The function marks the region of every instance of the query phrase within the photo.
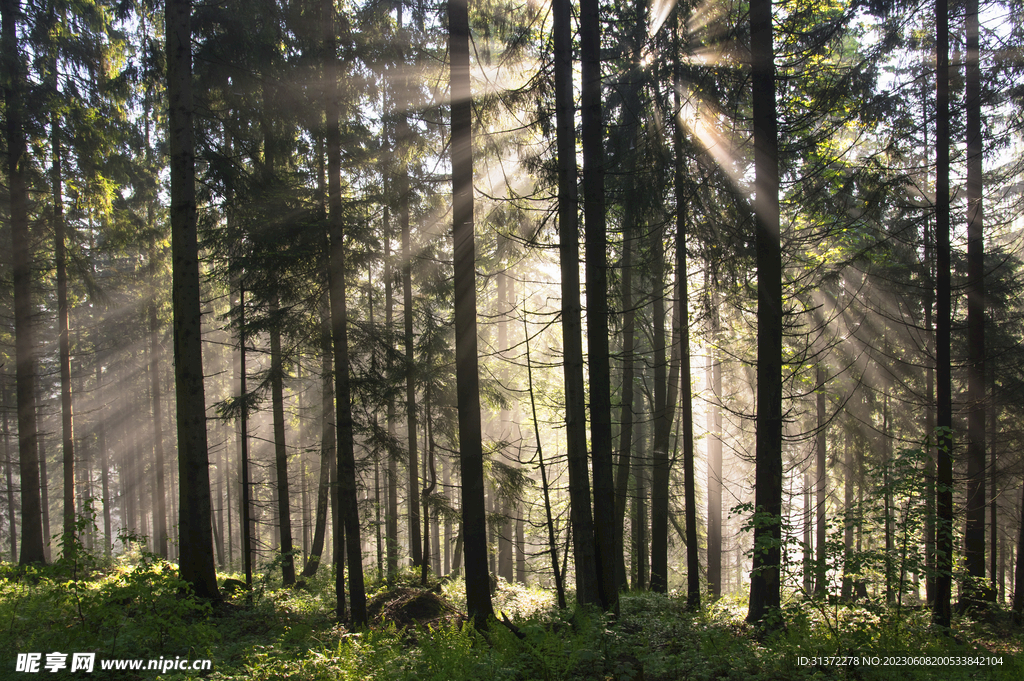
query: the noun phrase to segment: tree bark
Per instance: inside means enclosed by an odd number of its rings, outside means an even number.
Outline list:
[[[28,214],[28,196],[26,175],[30,161],[27,151],[23,121],[23,93],[25,75],[18,40],[16,23],[20,8],[20,0],[2,0],[2,53],[5,64],[4,73],[7,150],[8,165],[7,170],[12,241],[15,337],[16,389],[22,514],[20,564],[45,563],[44,542],[41,520],[40,476],[37,446],[35,352],[31,284],[31,238]]]
[[[716,599],[722,595],[722,417],[720,402],[722,391],[721,364],[717,354],[718,338],[720,323],[718,307],[719,297],[717,288],[713,282],[713,278],[709,278],[709,284],[712,288],[711,295],[711,334],[708,351],[708,376],[711,395],[707,416],[708,483],[708,584],[712,597]]]
[[[329,505],[330,477],[330,470],[336,454],[336,437],[334,417],[334,371],[331,341],[330,310],[328,295],[321,298],[319,309],[321,372],[321,429],[320,468],[317,492],[317,503],[312,544],[302,576],[308,578],[316,574],[323,555]],[[325,229],[322,238],[322,273],[324,280],[328,279],[329,240]],[[321,156],[319,174],[320,194],[326,199],[323,156]],[[326,220],[326,205],[323,205],[323,216]],[[324,11],[330,11],[328,6]]]
[[[18,555],[17,550],[16,515],[14,501],[13,474],[13,466],[10,449],[10,434],[8,410],[8,396],[6,386],[4,384],[2,405],[3,413],[3,433],[6,486],[6,497],[8,508],[8,519],[10,531],[11,561],[13,564],[17,559]],[[104,496],[105,508],[108,503],[105,489]],[[109,525],[106,532],[109,536]]]
[[[269,310],[272,317],[270,332],[271,360],[271,383],[274,439],[278,523],[280,538],[280,549],[282,560],[283,587],[295,584],[295,572],[293,555],[288,464],[288,456],[284,421],[283,384],[284,373],[280,332],[277,322],[280,313],[278,295],[275,291],[270,302]]]
[[[326,113],[330,247],[328,284],[330,293],[331,335],[335,369],[334,374],[338,448],[338,493],[344,525],[349,572],[349,591],[352,623],[359,627],[367,622],[366,599],[363,574],[354,451],[354,430],[351,409],[348,338],[347,334],[346,263],[341,194],[341,152],[337,45],[335,35],[336,18],[333,8],[324,5],[324,13],[330,17],[325,23],[325,44],[329,62]],[[340,545],[335,541],[339,550],[335,558],[340,568]],[[336,525],[336,535],[342,531],[340,525]]]
[[[595,499],[608,500],[614,498],[614,480],[613,475],[607,274],[607,246],[604,179],[604,139],[601,78],[599,0],[580,0],[580,30],[582,77],[581,105],[582,117],[581,138],[583,159],[586,260],[587,335],[590,400],[593,488]],[[618,589],[614,551],[614,503],[597,503],[594,507],[593,537],[596,551],[599,595],[603,609],[618,612]]]
[[[149,338],[150,344],[150,385],[153,419],[154,457],[155,478],[154,531],[156,535],[156,553],[167,558],[166,495],[164,469],[164,448],[162,422],[161,385],[159,374],[161,354],[156,299],[157,292],[156,281],[156,250],[155,235],[151,232],[148,253],[150,282],[152,288],[148,305]],[[154,226],[153,206],[151,202],[147,209],[151,228]]]
[[[67,279],[66,231],[63,203],[62,144],[60,131],[61,117],[57,112],[51,112],[51,134],[52,160],[51,174],[53,209],[54,257],[56,276],[59,369],[60,375],[63,482],[63,532],[65,536],[64,552],[76,545],[78,538],[71,542],[75,527],[75,448],[73,422],[69,319]],[[52,61],[53,97],[59,98],[58,54],[54,53]]]
[[[666,370],[665,285],[664,226],[653,227],[650,233],[652,259],[653,320],[654,366],[654,428],[653,463],[651,481],[651,558],[650,587],[653,592],[665,593],[668,589],[668,558],[670,463],[669,451],[674,410],[669,404],[673,396]]]
[[[947,0],[936,0],[936,44],[937,58],[936,81],[936,222],[935,226],[936,298],[936,335],[937,451],[935,567],[933,621],[941,627],[949,628],[951,624],[952,567],[953,543],[952,451],[953,447],[952,425],[951,327],[950,187],[949,16]]]
[[[782,436],[782,267],[780,229],[778,140],[776,110],[775,75],[771,0],[752,0],[750,8],[753,100],[753,128],[755,159],[755,217],[758,309],[757,316],[757,385],[755,513],[760,515],[754,530],[754,546],[748,621],[761,623],[781,606]]]
[[[965,559],[968,574],[977,581],[970,584],[965,597],[968,603],[989,599],[994,594],[983,584],[986,573],[985,556],[985,520],[986,510],[985,489],[986,451],[985,394],[985,298],[983,220],[983,147],[981,109],[981,88],[979,24],[979,0],[968,0],[966,7],[966,96],[968,239],[967,330],[968,407],[966,524],[964,537]]]
[[[422,565],[422,546],[420,534],[420,522],[417,427],[416,385],[416,368],[414,350],[413,300],[411,275],[413,258],[411,246],[410,225],[410,192],[408,167],[403,165],[398,174],[399,216],[401,233],[403,305],[408,451],[408,494],[407,499],[410,554],[413,566]],[[402,107],[397,124],[397,146],[403,150],[410,145],[410,133],[406,112]],[[398,93],[403,93],[407,101],[411,85],[404,65],[399,70],[399,82],[394,89]],[[397,5],[397,24],[402,27],[402,2]],[[405,56],[403,50],[400,58],[404,61]]]
[[[583,605],[600,602],[595,546],[588,538],[594,535],[587,455],[586,413],[583,367],[582,321],[579,270],[579,238],[575,118],[575,108],[573,98],[571,7],[569,0],[552,0],[555,67],[556,140],[558,161],[558,220],[561,281],[561,310],[563,345],[563,371],[565,388],[566,432],[570,503],[570,521],[579,540],[573,543],[573,554],[576,571],[577,601]]]
[[[615,549],[619,572],[617,582],[623,589],[628,586],[628,575],[625,570],[624,530],[625,514],[632,457],[634,416],[633,407],[635,364],[635,312],[632,291],[633,245],[635,222],[629,203],[626,205],[623,227],[623,255],[621,279],[623,322],[623,368],[621,394],[619,449],[616,474],[615,517]],[[632,172],[627,180],[627,186],[633,190]]]
[[[827,432],[825,384],[826,378],[824,369],[819,365],[816,370],[816,382],[817,386],[816,397],[817,426],[816,441],[816,473],[817,477],[816,502],[816,562],[815,593],[823,596],[827,594],[826,545],[827,534],[826,511],[828,482],[827,465]]]
[[[457,400],[462,488],[462,505],[465,554],[467,612],[478,628],[486,628],[488,619],[493,616],[488,574],[482,440],[477,352],[472,139],[468,0],[448,0],[451,97],[451,133],[453,196],[454,282]]]
[[[167,93],[169,105],[169,143],[171,194],[170,214],[172,231],[174,334],[174,355],[179,461],[179,561],[181,578],[191,584],[196,594],[203,598],[219,598],[212,548],[211,504],[202,349],[198,243],[197,239],[193,127],[191,29],[191,0],[167,0],[165,8],[167,76]]]
[[[674,170],[676,213],[676,289],[673,333],[679,359],[678,363],[681,389],[680,395],[682,411],[683,461],[685,508],[685,525],[687,560],[687,607],[692,610],[700,609],[700,570],[697,531],[696,500],[694,469],[694,446],[691,371],[691,357],[689,339],[688,284],[686,241],[688,214],[685,191],[686,185],[682,128],[677,117],[674,127],[675,165]],[[675,97],[676,109],[681,107],[680,97],[682,76],[677,47],[674,63]],[[682,8],[676,8],[677,36]]]

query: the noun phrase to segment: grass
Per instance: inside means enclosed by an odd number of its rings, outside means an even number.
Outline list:
[[[395,626],[394,621],[378,621],[358,632],[334,622],[333,574],[326,568],[302,589],[277,589],[269,574],[258,583],[250,609],[240,593],[216,608],[184,596],[173,566],[152,556],[137,553],[110,564],[61,565],[26,571],[0,564],[0,679],[40,677],[15,671],[17,653],[53,653],[96,653],[97,664],[93,674],[40,671],[46,678],[147,679],[378,679],[392,681],[496,681],[559,680],[666,681],[678,679],[866,679],[1024,679],[1024,634],[1003,611],[991,611],[982,619],[958,618],[948,635],[932,629],[926,610],[895,610],[879,605],[817,604],[794,600],[786,606],[784,629],[761,636],[744,622],[745,602],[727,597],[696,613],[685,612],[685,597],[644,593],[623,593],[619,618],[594,611],[559,611],[546,590],[499,582],[494,598],[495,608],[517,623],[522,639],[497,622],[485,634],[435,618],[432,625]],[[200,672],[178,669],[129,671],[100,669],[100,661],[122,658],[174,661],[211,659],[212,669]],[[432,583],[432,595],[443,608],[464,611],[462,582],[452,580]],[[409,598],[415,583],[410,573],[396,585],[372,584],[370,598],[397,593],[424,608],[422,599]],[[906,656],[939,658],[943,664],[883,665]],[[980,659],[1001,661],[993,666],[962,665]],[[401,603],[394,601],[386,612],[395,618]]]

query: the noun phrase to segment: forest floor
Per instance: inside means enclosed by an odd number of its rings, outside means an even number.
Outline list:
[[[694,614],[685,610],[685,596],[629,593],[622,595],[620,616],[557,609],[552,591],[499,582],[494,598],[495,611],[506,613],[518,628],[521,638],[496,621],[485,634],[464,625],[464,594],[460,580],[434,582],[420,590],[410,573],[400,584],[374,584],[369,594],[371,626],[357,632],[335,623],[332,571],[325,568],[301,589],[281,589],[273,583],[271,567],[257,580],[250,607],[244,593],[236,593],[215,607],[180,596],[181,584],[171,566],[150,555],[136,555],[110,564],[85,558],[77,565],[56,565],[28,572],[0,563],[0,679],[253,679],[372,679],[404,681],[553,680],[665,681],[679,679],[900,679],[1024,679],[1024,630],[999,609],[973,619],[958,615],[950,633],[933,630],[926,610],[791,600],[785,608],[785,628],[762,636],[744,622],[747,606],[738,599],[724,598]],[[72,671],[77,653],[79,666],[92,659],[93,669]]]

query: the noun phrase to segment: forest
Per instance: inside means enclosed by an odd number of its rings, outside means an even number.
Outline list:
[[[0,678],[237,679],[1021,679],[1024,674],[1024,3],[1016,0],[103,0],[1,0],[0,264]]]

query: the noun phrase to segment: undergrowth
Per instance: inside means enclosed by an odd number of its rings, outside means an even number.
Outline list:
[[[499,581],[494,596],[495,611],[504,613],[516,624],[519,636],[495,621],[486,633],[453,624],[401,627],[387,621],[356,632],[334,621],[333,573],[328,565],[302,588],[281,589],[268,565],[256,583],[250,608],[244,593],[233,594],[216,607],[192,598],[173,565],[151,554],[134,552],[110,564],[80,556],[77,562],[27,570],[0,564],[0,678],[39,678],[15,671],[17,653],[97,653],[93,673],[39,670],[46,678],[175,679],[377,679],[391,681],[497,681],[562,680],[665,681],[679,679],[801,680],[806,679],[1008,679],[1024,679],[1021,630],[1011,625],[1007,614],[996,610],[977,620],[958,618],[951,633],[934,630],[926,610],[791,600],[783,611],[785,626],[772,634],[757,632],[744,622],[746,603],[726,597],[694,614],[685,610],[685,596],[623,593],[619,617],[586,610],[558,610],[549,591]],[[120,659],[212,660],[211,671],[102,671],[100,660]],[[460,580],[432,582],[428,589],[452,608],[465,611],[464,592]],[[389,583],[370,584],[370,597],[396,589],[413,589],[417,584],[411,573]],[[948,658],[945,664],[884,666],[887,656]],[[993,666],[961,666],[964,660],[1001,660]]]

